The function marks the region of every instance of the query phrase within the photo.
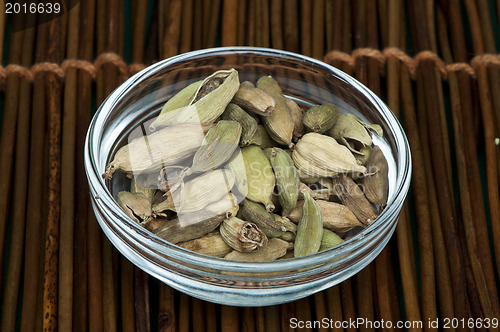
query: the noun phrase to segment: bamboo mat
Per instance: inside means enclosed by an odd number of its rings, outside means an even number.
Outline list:
[[[187,0],[151,1],[87,0],[78,2],[69,13],[47,23],[14,32],[6,21],[23,19],[8,17],[0,10],[0,42],[3,46],[3,65],[0,69],[2,123],[0,149],[0,232],[1,331],[151,331],[292,331],[291,319],[348,321],[361,317],[373,322],[421,321],[427,329],[429,320],[465,319],[465,330],[469,318],[500,318],[499,292],[500,252],[500,201],[499,194],[500,150],[494,139],[500,137],[500,1],[496,0],[375,0]],[[354,277],[334,287],[304,299],[282,305],[259,308],[240,308],[211,304],[179,293],[134,267],[113,248],[100,229],[90,208],[82,152],[83,142],[92,112],[116,86],[134,73],[157,60],[202,47],[252,45],[289,50],[324,60],[359,79],[385,100],[402,122],[411,145],[413,161],[413,182],[394,237],[374,262]],[[360,330],[375,330],[366,325]]]

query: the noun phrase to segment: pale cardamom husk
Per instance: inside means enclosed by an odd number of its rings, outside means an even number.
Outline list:
[[[293,136],[293,140],[296,141],[302,136],[305,132],[303,121],[304,117],[304,113],[302,110],[295,101],[289,98],[285,98],[287,106],[288,106],[294,125]]]
[[[381,137],[383,134],[381,127],[375,124],[369,124],[359,119],[354,114],[340,114],[330,132],[330,135],[349,149],[354,153],[361,153],[360,150],[362,147],[371,146],[372,142],[370,131],[374,132]]]
[[[118,193],[117,200],[119,204],[127,214],[135,221],[140,222],[149,218],[152,214],[151,203],[147,197],[142,193],[133,193],[126,191],[122,191]]]
[[[328,136],[316,133],[307,133],[297,143],[293,151],[292,156],[294,162],[297,168],[304,173],[312,177],[331,177],[341,173],[348,173],[356,178],[365,173],[367,168],[358,164],[352,153],[344,146],[338,144],[336,140]]]
[[[238,105],[245,110],[252,112],[259,115],[266,116],[270,116],[273,112],[275,108],[275,100],[265,91],[261,89],[254,86],[250,86],[251,82],[247,82],[249,83],[242,84],[234,96],[232,102]]]

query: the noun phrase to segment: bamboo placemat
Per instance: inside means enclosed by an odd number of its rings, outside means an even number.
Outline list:
[[[500,150],[500,56],[496,54],[500,46],[500,1],[489,0],[374,0],[188,0],[150,1],[81,0],[66,14],[44,24],[15,31],[7,21],[23,20],[23,15],[6,16],[4,8],[0,12],[0,42],[3,46],[3,65],[0,69],[2,122],[0,149],[0,230],[1,331],[87,331],[292,331],[291,318],[305,322],[326,318],[341,322],[363,318],[372,322],[419,321],[427,330],[431,321],[457,318],[459,326],[469,329],[469,317],[477,325],[478,319],[500,319],[499,291],[500,261]],[[412,186],[394,237],[374,262],[351,279],[307,298],[282,305],[259,308],[240,308],[211,304],[177,292],[134,267],[114,249],[99,228],[89,204],[87,183],[83,166],[83,143],[92,112],[116,86],[134,73],[157,60],[195,49],[235,45],[263,46],[287,50],[318,58],[356,77],[384,99],[401,120],[410,142],[413,161]],[[375,330],[364,324],[361,330]],[[330,330],[321,326],[313,330]]]

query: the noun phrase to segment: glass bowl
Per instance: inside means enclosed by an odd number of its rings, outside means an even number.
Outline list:
[[[85,164],[94,212],[103,231],[116,248],[136,266],[177,290],[201,299],[227,305],[258,306],[278,304],[302,298],[337,284],[357,273],[373,260],[387,244],[397,225],[398,217],[409,188],[411,173],[411,160],[408,142],[400,124],[385,104],[372,92],[347,74],[320,61],[304,56],[279,50],[250,47],[231,47],[200,50],[176,56],[154,64],[133,76],[111,93],[98,110],[90,124],[85,145]],[[337,105],[340,113],[353,113],[364,121],[380,124],[384,131],[383,139],[373,134],[374,144],[380,146],[389,164],[389,192],[388,203],[374,222],[360,233],[334,248],[303,257],[266,262],[244,262],[212,257],[192,252],[159,238],[132,220],[121,208],[113,196],[109,181],[105,181],[101,176],[123,139],[142,123],[158,114],[163,104],[177,92],[191,83],[204,78],[217,70],[231,68],[238,69],[240,81],[249,80],[255,82],[261,75],[271,75],[276,78],[285,95],[304,105],[331,103]]]

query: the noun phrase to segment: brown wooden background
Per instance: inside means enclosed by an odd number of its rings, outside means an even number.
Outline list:
[[[424,321],[447,318],[500,318],[498,285],[500,266],[500,203],[499,192],[500,150],[494,139],[500,136],[500,46],[499,28],[500,4],[499,0],[310,0],[148,0],[82,0],[68,13],[48,23],[14,32],[8,20],[23,20],[23,16],[10,17],[0,10],[0,44],[4,45],[0,98],[2,121],[0,148],[0,233],[1,331],[50,331],[155,331],[288,331],[290,317],[306,320],[329,318],[339,321],[364,317],[372,321]],[[289,50],[322,59],[359,79],[381,96],[402,120],[411,145],[414,166],[412,186],[396,232],[389,245],[373,263],[351,279],[308,298],[278,306],[258,308],[239,308],[206,303],[173,290],[129,264],[102,234],[90,208],[81,148],[92,112],[117,85],[145,65],[186,51],[222,45],[254,45]]]

